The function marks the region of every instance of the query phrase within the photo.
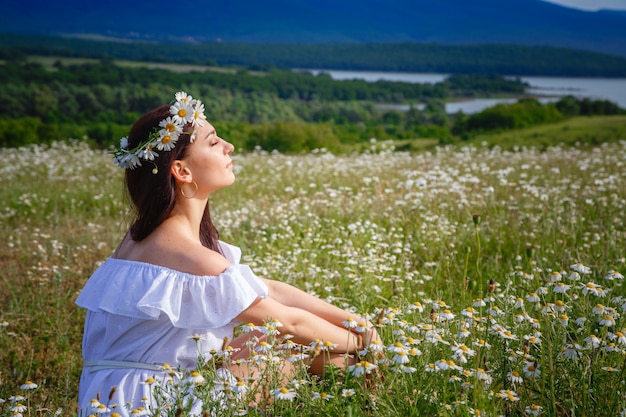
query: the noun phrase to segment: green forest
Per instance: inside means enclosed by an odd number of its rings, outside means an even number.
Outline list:
[[[74,138],[89,141],[96,146],[105,148],[116,144],[120,137],[125,136],[134,120],[147,110],[169,101],[175,91],[184,90],[203,101],[209,119],[223,136],[239,149],[250,150],[257,148],[290,152],[323,148],[336,152],[365,149],[371,139],[401,141],[423,139],[444,143],[465,140],[481,133],[514,129],[558,121],[574,115],[623,114],[624,110],[609,101],[581,100],[568,96],[555,103],[544,104],[524,94],[527,86],[520,80],[485,74],[454,74],[437,84],[422,84],[382,81],[370,82],[355,80],[338,81],[323,73],[316,75],[277,68],[259,69],[234,68],[183,72],[165,69],[150,69],[139,66],[124,66],[110,59],[70,65],[57,58],[49,67],[29,60],[18,54],[6,58],[0,68],[0,146],[11,147]],[[519,97],[520,101],[511,105],[500,105],[473,115],[445,113],[445,101],[470,97]],[[385,109],[381,104],[410,104],[408,112]]]
[[[520,75],[626,77],[626,58],[618,56],[573,49],[551,47],[489,44],[485,45],[447,45],[423,43],[339,44],[248,44],[216,42],[198,44],[130,42],[82,39],[35,35],[0,34],[0,59],[9,59],[18,55],[40,55],[204,65],[235,66],[250,68],[303,68],[446,73],[455,74],[485,74]]]

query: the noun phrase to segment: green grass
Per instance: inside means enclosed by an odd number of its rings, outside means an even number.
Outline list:
[[[229,73],[234,74],[238,69],[215,66],[184,64],[152,62],[145,62],[125,60],[115,60],[116,64],[122,67],[156,69],[161,69],[178,73],[184,73],[193,71],[198,72],[203,72],[208,71]],[[45,56],[33,55],[26,59],[30,62],[37,63],[49,69],[54,68],[54,64],[58,62],[64,65],[80,65],[101,62],[97,59],[65,57],[57,56]],[[253,71],[249,73],[257,73]]]
[[[531,147],[544,148],[561,144],[568,145],[582,144],[593,145],[621,140],[626,140],[626,116],[622,115],[610,116],[576,117],[557,123],[541,125],[524,129],[479,135],[471,139],[468,143],[479,144],[485,143],[489,146],[497,146],[505,150],[523,146]]]
[[[287,281],[333,303],[373,318],[387,347],[396,343],[419,350],[421,355],[409,354],[408,374],[394,365],[395,354],[386,348],[387,363],[366,356],[379,369],[368,378],[334,368],[322,380],[300,375],[307,384],[287,384],[297,395],[292,401],[275,399],[270,392],[260,393],[267,415],[297,416],[301,415],[406,416],[528,415],[538,405],[541,415],[613,416],[626,409],[625,317],[623,276],[626,272],[626,178],[624,172],[626,142],[613,140],[598,146],[523,147],[518,136],[516,152],[499,147],[444,147],[418,153],[394,152],[382,145],[373,153],[338,156],[322,153],[293,156],[263,153],[235,155],[236,184],[211,197],[212,212],[223,239],[243,248],[244,262],[260,275]],[[81,364],[81,342],[84,314],[73,302],[89,275],[109,255],[125,231],[128,210],[122,197],[121,174],[107,155],[77,143],[50,146],[0,150],[0,202],[0,324],[0,399],[0,416],[12,416],[10,396],[25,395],[26,415],[51,415],[61,406],[64,415],[74,415]],[[536,131],[556,135],[550,143],[566,141],[557,132],[588,131],[593,123],[606,126],[624,118],[594,119],[541,127]],[[263,383],[270,388],[285,385],[271,369]],[[475,355],[453,356],[454,345],[465,344]],[[568,345],[581,346],[572,351],[579,359],[568,359],[562,352]],[[211,360],[200,370],[209,382],[214,366]],[[236,409],[246,404],[247,398],[228,398]],[[39,385],[35,391],[19,389],[27,380]],[[559,282],[572,286],[566,293],[556,292]],[[516,371],[524,381],[514,382],[506,375]],[[589,273],[573,274],[580,264],[589,267]],[[527,375],[529,365],[538,366],[541,374]],[[442,360],[452,361],[460,368],[444,368]],[[598,347],[589,342],[592,334],[600,340]],[[103,388],[102,399],[105,403],[109,388]],[[329,400],[313,399],[322,392]],[[208,382],[198,395],[206,395]]]

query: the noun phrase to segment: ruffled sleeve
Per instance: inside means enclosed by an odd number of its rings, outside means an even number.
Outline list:
[[[239,264],[241,257],[241,248],[231,245],[222,241],[219,241],[219,245],[225,258],[230,262],[234,264]]]
[[[76,300],[76,304],[91,311],[108,313],[142,319],[157,320],[163,315],[167,316],[175,327],[191,329],[216,328],[227,325],[239,314],[247,308],[259,297],[267,298],[268,288],[251,270],[247,265],[233,264],[218,276],[198,276],[146,263],[109,258],[95,271]]]

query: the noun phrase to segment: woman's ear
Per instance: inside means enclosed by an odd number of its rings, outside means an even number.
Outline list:
[[[172,164],[171,168],[171,172],[175,179],[180,182],[187,183],[192,183],[192,175],[190,170],[186,167],[184,162],[180,160],[175,160]]]

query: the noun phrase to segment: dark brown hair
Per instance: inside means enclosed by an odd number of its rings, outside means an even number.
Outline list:
[[[190,134],[192,130],[191,123],[184,127],[183,132],[173,149],[169,151],[156,151],[159,155],[152,161],[141,160],[142,165],[133,169],[126,169],[125,176],[125,187],[134,207],[134,218],[130,228],[130,234],[133,240],[140,241],[145,238],[170,216],[176,200],[176,181],[170,171],[171,164],[176,160],[184,159],[188,151]],[[159,128],[158,124],[170,115],[169,104],[154,109],[143,115],[132,127],[128,139],[129,149],[133,149],[148,138],[155,130]],[[200,241],[206,247],[221,253],[218,243],[219,234],[211,220],[209,206],[207,202],[200,227]]]

